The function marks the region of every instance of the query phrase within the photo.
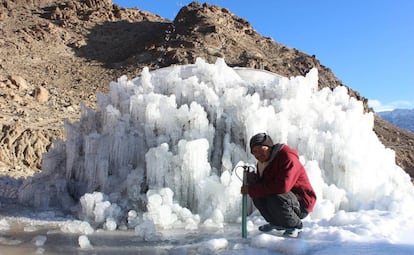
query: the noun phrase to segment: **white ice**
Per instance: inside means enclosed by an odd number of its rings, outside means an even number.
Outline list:
[[[67,140],[55,142],[53,148],[43,156],[43,172],[25,181],[19,194],[19,202],[46,210],[57,207],[77,217],[55,223],[63,233],[79,233],[79,247],[89,249],[99,249],[99,241],[90,242],[87,237],[112,232],[120,238],[125,231],[132,231],[134,236],[143,242],[139,247],[151,245],[157,249],[179,254],[319,254],[414,254],[414,189],[407,174],[395,164],[395,152],[383,146],[373,131],[373,113],[363,113],[363,103],[348,96],[346,87],[317,90],[318,72],[314,68],[305,76],[287,78],[260,70],[228,67],[222,58],[210,65],[199,58],[194,65],[174,66],[153,71],[144,68],[141,76],[131,80],[124,76],[111,83],[109,94],[98,94],[98,110],[84,108],[79,122],[65,124]],[[248,222],[248,239],[242,239],[240,233],[241,198],[240,165],[255,164],[248,147],[248,139],[256,132],[268,132],[275,142],[286,143],[297,149],[318,196],[317,204],[313,213],[304,220],[304,230],[299,239],[291,239],[260,233],[256,228],[265,221],[250,203]],[[15,219],[5,218],[0,221],[0,233],[7,233]]]

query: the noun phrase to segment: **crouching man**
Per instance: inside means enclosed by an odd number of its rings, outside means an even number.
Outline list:
[[[313,209],[316,202],[316,195],[310,183],[305,170],[299,159],[297,151],[289,147],[285,144],[274,144],[271,138],[266,133],[260,133],[253,136],[250,141],[250,146],[251,152],[257,160],[257,173],[249,173],[248,179],[249,184],[241,187],[241,193],[251,197],[255,206],[268,223],[259,227],[260,231],[267,232],[274,229],[281,230],[285,230],[284,235],[296,235],[302,228],[302,219],[306,217]]]

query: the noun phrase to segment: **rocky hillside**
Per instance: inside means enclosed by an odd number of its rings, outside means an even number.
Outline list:
[[[319,62],[316,57],[307,55],[295,49],[290,48],[258,34],[248,21],[236,16],[226,9],[211,5],[194,3],[182,8],[173,21],[136,9],[125,9],[113,4],[110,0],[60,0],[56,1],[42,0],[0,0],[0,126],[3,132],[0,137],[0,175],[7,175],[17,177],[30,175],[41,170],[41,156],[51,145],[53,139],[64,138],[64,121],[78,119],[83,105],[94,108],[96,92],[106,92],[110,81],[126,73],[130,78],[138,76],[144,66],[154,69],[171,65],[193,63],[198,56],[212,63],[219,57],[224,58],[228,65],[258,68],[278,73],[285,76],[304,75],[313,67],[318,68],[320,77],[319,88],[328,87],[345,86],[330,70]],[[414,177],[414,134],[400,129],[376,116],[375,131],[386,146],[395,150],[398,164]],[[357,92],[349,89],[349,93],[366,104],[366,99]]]

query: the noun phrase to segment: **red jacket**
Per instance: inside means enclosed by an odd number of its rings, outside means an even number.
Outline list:
[[[260,176],[257,183],[248,186],[249,191],[249,195],[253,198],[265,196],[273,194],[282,194],[291,191],[297,196],[302,208],[306,209],[310,213],[313,209],[316,202],[316,195],[309,181],[309,179],[303,166],[299,160],[299,157],[297,151],[285,145],[282,146],[268,166],[264,169],[262,178]]]

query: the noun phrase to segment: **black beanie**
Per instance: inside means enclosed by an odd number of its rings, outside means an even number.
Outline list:
[[[273,147],[274,144],[270,136],[265,133],[259,133],[250,138],[250,145],[251,153],[253,148],[253,147],[259,145],[267,146],[269,147]]]

